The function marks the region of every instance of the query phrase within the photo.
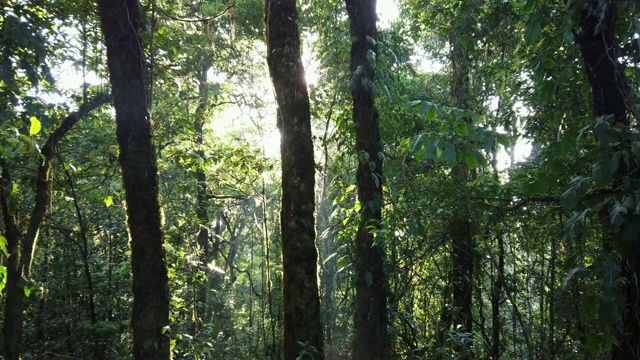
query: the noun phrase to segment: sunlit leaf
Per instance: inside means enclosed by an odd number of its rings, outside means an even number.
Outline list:
[[[7,258],[9,255],[7,248],[7,241],[5,237],[1,235],[0,236],[0,249],[4,254]]]
[[[29,132],[31,137],[32,136],[35,135],[39,133],[41,129],[41,124],[39,120],[35,117],[32,116],[30,119],[30,123],[31,123]]]

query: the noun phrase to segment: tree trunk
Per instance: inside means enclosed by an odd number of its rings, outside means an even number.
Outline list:
[[[360,222],[355,240],[356,250],[355,260],[356,272],[355,336],[353,347],[353,360],[366,360],[387,359],[391,357],[390,343],[387,331],[387,281],[384,271],[384,241],[374,241],[378,231],[381,227],[381,210],[383,201],[382,186],[382,148],[379,127],[379,116],[374,103],[374,70],[369,60],[374,59],[377,52],[376,0],[345,0],[350,22],[350,31],[352,39],[350,69],[352,76],[353,120],[356,126],[356,147],[358,158],[357,178],[358,198],[361,205]]]
[[[3,328],[4,334],[5,357],[9,360],[16,360],[20,358],[21,348],[21,342],[23,323],[24,289],[25,282],[20,271],[19,260],[19,243],[21,235],[16,223],[16,219],[12,211],[9,210],[8,199],[12,183],[10,175],[6,165],[2,159],[0,159],[2,168],[2,181],[0,189],[0,201],[2,208],[3,220],[5,227],[5,235],[9,257],[6,264],[7,275],[6,282],[6,294],[4,320]]]
[[[456,204],[450,224],[452,270],[451,277],[452,307],[444,310],[453,312],[449,318],[451,324],[445,324],[445,332],[452,325],[454,330],[472,334],[473,330],[473,309],[472,305],[473,283],[473,273],[475,265],[475,249],[473,227],[471,220],[471,206],[467,191],[469,179],[471,172],[464,160],[464,156],[457,154],[457,163],[452,170],[451,175],[455,193]],[[473,40],[469,38],[472,33],[471,25],[473,20],[468,16],[453,19],[449,36],[450,53],[452,70],[451,89],[451,98],[452,106],[465,110],[470,110],[471,100],[469,73],[471,66],[468,55],[473,47]],[[463,344],[458,341],[454,347],[460,359],[469,359],[474,356],[470,350],[471,344]],[[464,121],[470,125],[471,119],[466,117]]]
[[[586,72],[590,85],[595,113],[596,117],[612,116],[614,125],[629,126],[634,114],[634,108],[637,104],[636,95],[630,85],[619,59],[618,51],[620,47],[615,32],[618,16],[618,1],[605,2],[591,1],[583,11],[580,26],[576,31],[575,42],[579,45]],[[637,282],[640,275],[640,247],[632,247],[619,249],[623,259],[621,266],[621,274],[625,279],[623,290],[625,298],[625,306],[622,316],[622,331],[618,337],[619,343],[613,347],[612,359],[623,360],[640,358],[640,311],[640,287]],[[618,201],[628,195],[635,198],[634,189],[621,186],[623,176],[633,176],[637,169],[633,161],[628,161],[629,167],[621,159],[619,169],[613,176],[614,187],[622,190],[617,193]],[[638,217],[632,217],[627,224],[622,225],[621,233],[629,233],[624,227],[635,227],[631,220]],[[605,239],[607,247],[617,242],[613,240]],[[609,232],[609,237],[614,236],[615,232]],[[620,147],[630,146],[623,142]],[[639,238],[636,232],[634,242]],[[636,115],[636,125],[639,120]]]
[[[314,213],[315,207],[315,171],[314,152],[311,135],[310,108],[304,70],[301,59],[299,34],[296,22],[298,17],[295,0],[266,0],[267,41],[268,51],[267,59],[278,105],[278,122],[281,135],[282,181],[282,202],[281,219],[284,287],[284,344],[286,360],[295,359],[304,354],[303,358],[324,359],[323,339],[318,288],[317,271],[318,257],[315,241]]]
[[[201,325],[210,322],[207,299],[207,293],[210,286],[209,281],[209,273],[208,264],[211,260],[209,225],[210,221],[207,206],[207,178],[204,169],[205,161],[203,128],[206,112],[205,112],[208,102],[207,73],[210,67],[208,64],[203,64],[198,77],[199,92],[198,95],[199,102],[196,110],[194,128],[195,126],[197,148],[196,153],[199,161],[196,171],[196,183],[197,216],[199,229],[197,238],[198,246],[198,271],[204,274],[204,281],[200,281],[196,286],[197,295],[197,305],[196,330],[199,332]]]
[[[501,335],[502,322],[500,316],[500,308],[503,302],[504,270],[505,265],[504,262],[505,255],[504,244],[504,236],[501,231],[497,234],[498,252],[498,262],[496,272],[497,272],[495,280],[492,285],[492,295],[491,299],[492,315],[491,342],[491,359],[498,360],[502,352]]]
[[[114,100],[119,150],[119,162],[122,170],[127,210],[127,223],[131,240],[133,287],[132,329],[134,359],[170,359],[170,343],[165,328],[169,323],[168,315],[169,301],[167,282],[167,273],[162,246],[163,238],[158,191],[158,175],[155,150],[152,141],[152,132],[148,109],[147,89],[145,85],[141,41],[138,32],[142,30],[142,20],[139,13],[138,2],[134,0],[99,0],[99,11],[107,52],[107,61]]]

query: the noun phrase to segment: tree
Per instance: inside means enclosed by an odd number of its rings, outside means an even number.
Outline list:
[[[275,90],[278,107],[278,126],[281,132],[282,192],[281,218],[284,289],[284,339],[285,359],[307,358],[324,359],[323,339],[319,297],[317,271],[318,255],[315,243],[314,211],[315,207],[315,171],[314,150],[312,141],[310,108],[304,69],[300,54],[300,42],[298,28],[296,22],[298,17],[295,0],[266,0],[267,47],[267,59],[270,74]]]
[[[600,171],[608,171],[612,182],[616,200],[610,214],[603,213],[604,224],[613,224],[613,232],[608,231],[603,245],[604,249],[616,248],[622,257],[620,268],[623,281],[624,306],[622,310],[622,326],[618,338],[619,344],[613,346],[612,359],[640,359],[640,287],[638,280],[640,273],[640,248],[628,244],[637,242],[640,238],[638,234],[637,215],[620,217],[622,211],[626,214],[629,201],[638,196],[637,174],[639,162],[638,153],[631,148],[638,145],[638,135],[629,129],[633,119],[637,127],[640,122],[640,112],[638,99],[634,89],[630,85],[624,67],[619,60],[623,53],[617,33],[617,27],[621,27],[620,13],[628,9],[623,2],[614,1],[607,3],[593,1],[587,2],[573,10],[580,15],[579,22],[576,27],[575,42],[579,45],[584,67],[591,91],[594,112],[597,118],[594,132],[599,144],[600,154],[594,166],[595,177]],[[603,170],[603,164],[610,164],[610,170]],[[622,154],[626,154],[627,159],[622,158]],[[616,140],[611,140],[612,134]]]
[[[387,359],[391,356],[390,345],[387,330],[387,281],[384,270],[384,241],[379,233],[381,226],[383,197],[382,192],[383,181],[382,168],[384,158],[380,137],[379,116],[374,104],[375,72],[373,65],[376,61],[378,34],[376,26],[376,0],[345,0],[350,22],[350,31],[352,39],[350,65],[352,92],[352,115],[356,130],[356,149],[358,158],[357,177],[358,198],[361,207],[359,224],[355,241],[356,288],[353,359]]]
[[[107,52],[107,60],[116,113],[117,139],[120,148],[119,161],[122,171],[128,217],[127,222],[131,239],[133,284],[133,308],[132,312],[133,350],[135,359],[170,359],[170,344],[166,327],[169,323],[169,302],[167,270],[164,260],[160,207],[158,195],[158,174],[155,151],[152,139],[152,130],[148,107],[148,97],[139,31],[143,28],[137,0],[118,1],[100,0],[99,11]]]
[[[30,278],[33,259],[32,257],[40,229],[52,196],[51,191],[51,167],[58,144],[77,122],[83,118],[91,111],[109,101],[110,97],[106,95],[100,95],[81,106],[79,110],[66,117],[60,125],[47,139],[41,153],[43,160],[37,170],[35,185],[35,203],[31,212],[26,232],[20,229],[17,222],[16,209],[14,189],[8,165],[4,159],[0,158],[0,166],[2,166],[2,183],[0,183],[0,203],[3,215],[8,253],[6,295],[4,325],[4,336],[5,354],[8,359],[18,359],[21,355],[21,348],[26,279]],[[36,118],[37,128],[36,134],[39,130],[39,122]]]

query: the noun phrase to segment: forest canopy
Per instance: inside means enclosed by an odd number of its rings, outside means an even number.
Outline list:
[[[640,4],[631,0],[306,0],[97,0],[6,0],[0,2],[0,282],[1,355],[8,359],[586,359],[640,359]]]

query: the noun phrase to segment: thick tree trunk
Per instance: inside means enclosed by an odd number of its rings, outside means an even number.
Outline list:
[[[600,20],[600,12],[591,14],[585,9],[582,20],[575,36],[575,41],[580,47],[581,54],[585,65],[585,71],[591,87],[593,104],[596,116],[613,115],[615,123],[629,125],[629,116],[632,103],[635,103],[635,95],[629,84],[623,68],[618,59],[618,53],[619,45],[614,31],[617,20],[617,0],[608,5],[603,16]],[[598,6],[597,1],[593,1],[591,5],[594,9]]]
[[[618,18],[618,0],[609,2],[591,1],[583,11],[580,26],[576,31],[575,42],[579,45],[587,77],[590,83],[595,114],[597,117],[612,116],[614,125],[629,126],[635,115],[636,126],[639,120],[633,112],[638,100],[625,74],[623,66],[618,62],[620,46],[616,37],[615,29]],[[625,305],[622,317],[622,330],[618,338],[620,343],[613,347],[612,360],[640,359],[640,287],[638,279],[640,275],[640,249],[636,246],[624,250],[621,255],[624,259],[621,265],[622,275],[625,279],[624,289]],[[625,196],[635,196],[632,189],[620,186],[623,176],[632,176],[637,170],[634,165],[627,166],[621,161],[620,168],[613,178],[614,186],[623,190],[618,195],[618,201]],[[615,241],[606,239],[605,247],[613,245]],[[634,226],[634,223],[622,226]],[[619,146],[629,146],[624,143]],[[633,160],[626,163],[633,164]]]
[[[384,271],[384,242],[374,242],[377,231],[381,226],[381,212],[383,200],[382,187],[383,180],[382,171],[382,148],[379,127],[379,117],[374,102],[374,71],[369,61],[377,52],[376,44],[378,37],[376,26],[376,0],[345,0],[350,22],[350,31],[352,39],[350,69],[352,75],[353,119],[356,126],[356,147],[358,156],[357,183],[359,201],[361,205],[360,222],[356,237],[356,275],[355,334],[352,359],[359,360],[389,359],[391,355],[389,337],[387,331],[387,281]]]
[[[613,123],[629,126],[631,110],[635,102],[635,95],[629,84],[622,66],[619,62],[617,52],[619,48],[615,33],[615,28],[617,20],[617,1],[612,1],[603,11],[601,17],[594,12],[585,11],[575,38],[576,43],[580,46],[581,53],[585,66],[587,77],[591,86],[594,108],[596,116],[613,116]],[[638,284],[638,276],[640,272],[640,253],[636,247],[624,254],[625,260],[622,265],[622,276],[626,278],[626,283],[623,290],[625,295],[625,308],[623,316],[623,326],[619,346],[615,346],[612,353],[612,359],[635,359],[640,358],[640,291]],[[595,8],[599,5],[594,1],[590,5]],[[614,182],[620,182],[618,174]],[[627,169],[629,174],[632,169]]]
[[[282,180],[282,203],[281,218],[284,286],[284,343],[286,360],[295,359],[305,351],[303,358],[324,359],[323,339],[317,276],[318,255],[315,243],[314,211],[315,207],[315,171],[314,152],[311,135],[310,108],[304,70],[301,59],[299,34],[296,22],[298,17],[295,0],[266,0],[267,41],[268,49],[267,59],[278,105],[278,120],[281,136]]]
[[[165,328],[169,323],[168,315],[169,301],[167,282],[167,273],[162,245],[163,237],[158,190],[158,174],[155,151],[152,141],[152,132],[148,109],[148,96],[144,78],[141,40],[137,33],[143,29],[137,0],[99,0],[99,10],[107,52],[107,61],[114,100],[114,107],[116,112],[117,138],[120,150],[119,161],[122,170],[127,210],[127,222],[131,239],[133,286],[133,301],[132,318],[134,359],[168,359],[170,355],[170,343]]]

